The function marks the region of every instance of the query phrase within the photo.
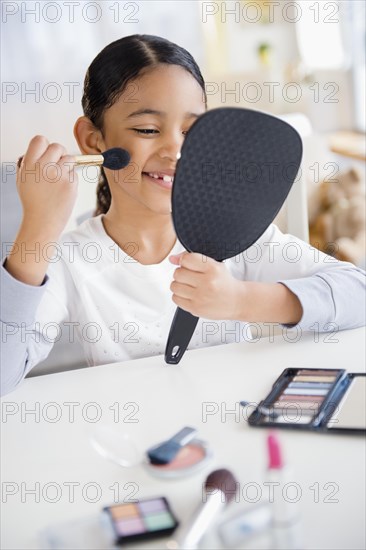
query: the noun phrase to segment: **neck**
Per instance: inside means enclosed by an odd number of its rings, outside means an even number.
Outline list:
[[[112,200],[111,206],[106,214],[102,217],[104,227],[108,235],[127,253],[131,255],[131,243],[134,243],[136,252],[133,258],[143,264],[160,263],[169,253],[173,247],[176,240],[176,236],[170,212],[164,213],[154,212],[141,203],[133,199],[129,195],[125,194],[119,201]]]

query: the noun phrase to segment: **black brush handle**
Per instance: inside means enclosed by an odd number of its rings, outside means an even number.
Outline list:
[[[193,334],[199,318],[184,310],[178,307],[176,310],[171,326],[165,351],[165,362],[169,364],[178,364],[185,352]],[[174,348],[178,347],[178,349],[173,353]]]

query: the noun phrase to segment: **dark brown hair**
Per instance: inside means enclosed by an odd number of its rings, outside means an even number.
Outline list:
[[[204,81],[197,63],[188,51],[172,42],[160,37],[152,35],[140,35],[136,34],[125,37],[114,42],[105,47],[92,62],[87,71],[84,83],[84,90],[82,100],[84,115],[89,118],[96,128],[103,130],[103,113],[116,102],[131,80],[136,78],[143,69],[161,64],[179,65],[188,71],[202,87],[205,104],[207,100]],[[97,204],[94,216],[107,212],[111,203],[111,192],[103,168],[97,188]]]

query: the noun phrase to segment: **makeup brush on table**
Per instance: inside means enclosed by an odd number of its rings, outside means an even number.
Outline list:
[[[147,451],[147,455],[151,463],[156,465],[169,464],[175,457],[181,449],[185,446],[194,438],[197,433],[196,429],[189,427],[185,427],[168,440],[148,449]]]
[[[217,518],[224,510],[229,502],[234,499],[238,488],[238,483],[232,473],[226,469],[219,469],[210,473],[205,482],[202,494],[202,501],[198,506],[188,521],[180,526],[174,534],[174,538],[170,540],[166,543],[166,547],[170,550],[193,550],[197,549],[200,542],[205,533],[210,529]]]
[[[103,153],[96,155],[71,155],[74,157],[76,165],[87,165],[102,166],[111,170],[121,170],[129,164],[130,160],[130,156],[127,150],[120,148],[112,148],[107,150]],[[18,160],[17,165],[19,169],[23,159],[22,155]]]

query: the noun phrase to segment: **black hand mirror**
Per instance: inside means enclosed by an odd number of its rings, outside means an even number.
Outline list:
[[[293,127],[278,118],[261,112],[239,108],[219,108],[208,111],[198,118],[187,133],[176,169],[172,192],[172,219],[177,237],[187,251],[200,253],[219,261],[238,255],[254,244],[276,217],[288,194],[299,170],[302,156],[302,144],[300,136]],[[165,352],[165,362],[172,364],[179,363],[190,341],[199,318],[178,307],[170,329]]]

